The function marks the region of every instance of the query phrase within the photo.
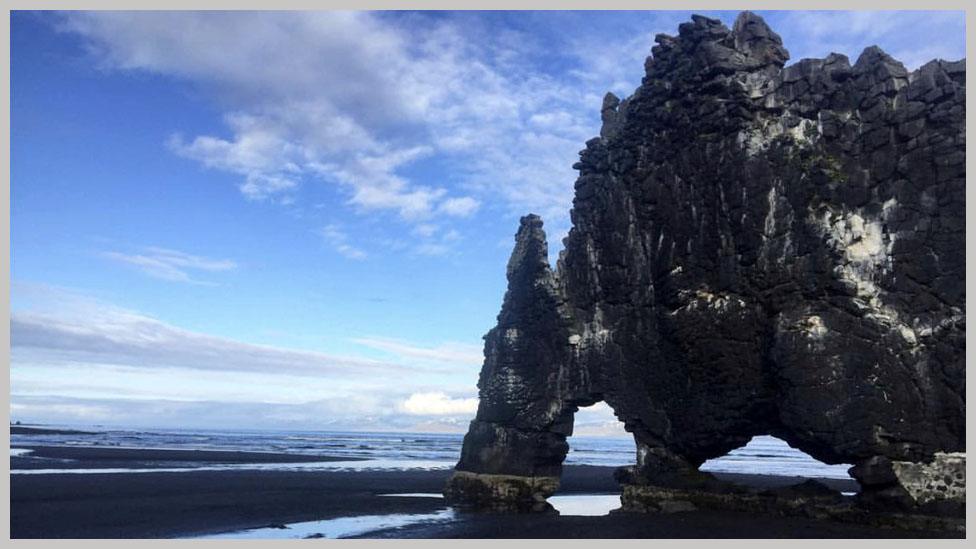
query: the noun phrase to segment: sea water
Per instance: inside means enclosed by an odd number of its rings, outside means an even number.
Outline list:
[[[96,434],[11,435],[11,456],[30,458],[32,454],[16,446],[85,446],[154,449],[188,449],[278,453],[300,455],[325,455],[340,459],[332,462],[222,464],[209,462],[169,464],[161,462],[150,467],[134,462],[132,468],[117,467],[98,469],[73,469],[67,460],[45,460],[43,467],[11,470],[17,474],[44,474],[54,472],[147,472],[232,469],[261,470],[376,470],[451,469],[460,455],[463,434],[453,434],[310,431],[279,431],[148,429],[110,429],[70,426],[91,431]],[[701,468],[706,471],[848,479],[847,465],[826,465],[772,437],[760,436],[726,456],[706,462]],[[569,438],[570,448],[565,464],[573,465],[621,466],[635,463],[635,445],[630,437],[595,437],[575,436]]]
[[[97,427],[83,428],[95,434],[11,435],[11,457],[36,461],[28,468],[12,468],[11,474],[184,472],[207,470],[284,470],[297,471],[428,470],[453,468],[461,454],[462,434],[295,431],[247,431],[152,429],[104,429]],[[334,457],[337,461],[289,463],[222,463],[212,462],[133,461],[130,468],[113,461],[102,468],[80,468],[71,461],[33,456],[30,449],[17,446],[43,446],[113,447],[120,448],[239,451]],[[224,533],[209,538],[265,539],[322,537],[333,538],[362,535],[422,523],[440,523],[458,520],[455,511],[446,506],[431,513],[371,515],[344,517]],[[702,469],[711,471],[847,479],[846,465],[825,465],[773,437],[756,437],[747,445],[723,457],[704,463]],[[634,442],[631,438],[575,436],[569,439],[570,449],[565,462],[570,465],[621,466],[633,464],[636,456]],[[620,507],[620,494],[557,494],[547,499],[562,516],[600,516]],[[415,497],[443,499],[440,493],[393,493],[383,497]]]

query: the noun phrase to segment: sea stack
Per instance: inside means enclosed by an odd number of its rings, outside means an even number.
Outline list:
[[[508,289],[496,327],[487,334],[477,416],[471,424],[456,471],[444,492],[451,501],[483,507],[539,511],[556,488],[576,410],[604,400],[636,440],[636,466],[619,472],[625,510],[664,511],[698,507],[743,508],[865,518],[886,512],[906,516],[958,516],[965,502],[965,62],[934,60],[911,72],[879,48],[866,48],[853,65],[840,53],[785,66],[789,56],[779,36],[757,15],[744,11],[731,28],[703,15],[679,26],[677,36],[657,35],[641,86],[626,100],[608,94],[602,105],[603,128],[581,151],[569,234],[555,270],[550,269],[541,218],[523,217],[508,270]],[[848,463],[862,490],[853,503],[807,485],[771,498],[719,482],[697,467],[764,434],[774,435],[825,463]]]

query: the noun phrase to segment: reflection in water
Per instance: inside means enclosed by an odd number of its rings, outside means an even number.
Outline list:
[[[456,519],[454,509],[443,509],[434,513],[424,514],[396,514],[347,517],[316,521],[311,521],[204,536],[199,539],[291,539],[312,538],[337,538],[355,536],[392,528],[397,528],[420,523],[444,522]],[[603,516],[620,506],[620,494],[602,495],[561,495],[551,496],[548,500],[562,516]],[[389,497],[442,498],[442,494],[432,493],[396,493],[380,495]]]
[[[621,506],[620,494],[611,495],[556,495],[549,497],[547,501],[563,516],[602,516]]]
[[[405,514],[371,515],[338,518],[325,520],[293,523],[283,527],[273,526],[201,537],[197,539],[292,539],[315,538],[338,538],[359,535],[371,532],[426,522],[440,522],[449,521],[454,518],[454,510],[444,509],[434,513],[426,514]]]
[[[606,515],[612,510],[621,507],[620,494],[580,494],[578,495],[553,495],[546,500],[563,516],[601,516]],[[442,494],[430,493],[400,493],[396,494],[382,494],[382,496],[441,498]]]

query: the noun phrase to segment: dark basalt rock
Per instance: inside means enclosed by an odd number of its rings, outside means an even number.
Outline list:
[[[541,219],[524,217],[508,269],[509,288],[496,326],[486,337],[478,413],[465,440],[458,474],[541,479],[554,491],[577,407],[605,400],[637,442],[637,468],[624,476],[628,486],[685,487],[703,462],[746,444],[754,435],[773,434],[825,463],[852,463],[866,503],[916,510],[934,501],[965,502],[965,62],[933,61],[912,72],[875,46],[864,50],[852,67],[843,54],[804,60],[784,68],[788,55],[780,39],[758,16],[745,12],[730,30],[719,21],[699,16],[679,26],[679,36],[657,35],[641,86],[627,100],[608,95],[602,105],[603,129],[580,154],[571,229],[555,271],[550,270]],[[467,499],[453,480],[446,493],[457,502]]]

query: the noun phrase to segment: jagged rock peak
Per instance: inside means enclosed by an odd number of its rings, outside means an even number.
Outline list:
[[[759,60],[764,64],[772,64],[782,67],[789,58],[789,53],[782,45],[781,37],[770,28],[761,17],[749,11],[744,11],[739,14],[733,26],[732,32],[735,48],[739,51],[745,53],[751,57]]]
[[[535,214],[530,214],[520,218],[520,226],[515,238],[515,245],[507,266],[507,276],[510,281],[523,276],[535,278],[549,270],[548,255],[548,247],[545,233],[543,229],[543,221],[541,217]]]
[[[778,34],[771,30],[761,17],[751,12],[742,12],[731,30],[718,20],[699,15],[692,15],[692,22],[680,24],[678,37],[662,34],[655,35],[656,46],[652,47],[652,56],[645,64],[645,69],[648,74],[673,71],[678,66],[693,73],[699,71],[726,73],[741,70],[755,71],[769,68],[775,70],[783,67],[789,56]],[[654,72],[654,65],[660,65],[664,68]]]
[[[907,78],[909,73],[903,64],[886,53],[879,47],[874,45],[865,48],[856,61],[853,69],[855,73],[866,73],[871,72],[880,79],[895,78]]]

